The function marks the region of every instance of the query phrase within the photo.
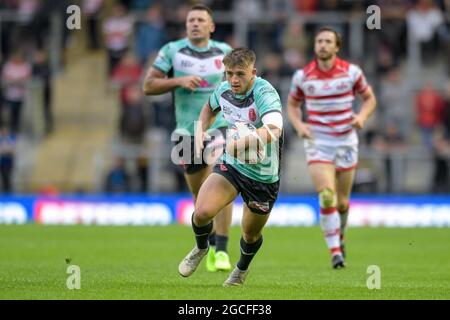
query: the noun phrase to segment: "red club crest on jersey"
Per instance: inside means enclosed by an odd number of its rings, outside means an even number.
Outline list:
[[[222,65],[222,63],[221,59],[215,59],[214,61],[215,63],[215,67],[216,65],[217,69],[221,69]]]
[[[249,113],[249,117],[250,121],[255,122],[256,120],[256,113],[254,109],[252,108],[250,108]]]

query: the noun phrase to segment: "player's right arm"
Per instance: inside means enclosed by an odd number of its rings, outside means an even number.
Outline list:
[[[302,114],[301,107],[304,102],[304,96],[302,90],[298,86],[299,81],[301,81],[302,74],[301,71],[297,71],[294,75],[292,80],[290,93],[289,94],[287,104],[287,108],[288,118],[291,123],[299,136],[303,138],[311,139],[312,135],[311,130],[308,124],[302,121]]]
[[[302,119],[302,113],[301,108],[302,102],[295,99],[289,95],[287,103],[287,108],[288,116],[289,120],[300,137],[305,138],[312,138],[311,131],[308,124],[304,123],[301,119]]]
[[[144,78],[143,90],[146,95],[157,95],[165,93],[173,90],[180,87],[193,91],[201,84],[202,78],[197,76],[186,76],[182,77],[168,78],[166,74],[154,67],[151,67],[147,73],[145,79]]]
[[[218,113],[220,112],[220,109],[213,110],[210,105],[208,100],[203,107],[200,114],[198,124],[202,132],[204,132],[208,130],[214,122]]]
[[[176,43],[170,42],[162,47],[157,56],[152,66],[148,71],[145,77],[143,85],[143,90],[146,95],[159,95],[173,90],[180,87],[193,91],[199,86],[202,80],[200,77],[191,75],[187,76],[170,78],[166,76],[173,67],[172,57],[176,53],[177,47]]]

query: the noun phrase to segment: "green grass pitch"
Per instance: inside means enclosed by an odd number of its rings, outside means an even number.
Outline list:
[[[177,272],[178,263],[193,246],[194,238],[191,229],[185,226],[149,227],[52,226],[31,225],[17,226],[4,226],[0,227],[0,299],[193,299],[429,299],[450,299],[450,229],[446,228],[394,228],[356,228],[348,230],[348,268],[334,271],[319,228],[285,228],[269,227],[264,230],[264,242],[260,251],[253,261],[247,281],[243,287],[223,288],[222,284],[229,273],[207,273],[203,263],[190,278],[181,278]],[[81,270],[81,290],[70,290],[66,288],[67,270],[68,265],[78,265]],[[371,265],[378,265],[381,270],[381,289],[368,290],[366,283],[368,276],[367,267]],[[235,264],[238,258],[240,228],[232,228],[229,244],[230,255]]]

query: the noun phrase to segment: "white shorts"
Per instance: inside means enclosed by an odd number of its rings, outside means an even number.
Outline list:
[[[306,139],[305,138],[304,143],[305,151],[308,164],[315,163],[325,163],[334,164],[337,171],[342,171],[349,170],[353,169],[357,167],[358,159],[358,146],[353,144],[351,145],[331,146],[318,144],[320,145],[315,144],[314,140]]]

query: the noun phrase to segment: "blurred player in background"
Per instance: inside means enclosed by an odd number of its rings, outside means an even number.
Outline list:
[[[262,230],[267,221],[278,195],[279,183],[279,166],[282,143],[282,132],[283,124],[281,103],[278,93],[269,82],[256,76],[255,62],[256,58],[253,51],[243,48],[234,50],[223,59],[227,81],[219,85],[203,108],[196,131],[196,145],[201,147],[204,134],[222,110],[228,125],[250,124],[257,128],[250,134],[227,139],[227,147],[220,163],[216,165],[200,189],[192,220],[192,225],[196,239],[196,246],[182,261],[179,266],[179,273],[186,278],[194,272],[209,248],[207,239],[213,228],[213,219],[221,210],[232,202],[241,193],[244,203],[242,223],[242,236],[240,240],[241,256],[236,266],[223,286],[238,286],[244,283],[250,263],[262,244]],[[264,160],[251,164],[236,159],[240,153],[249,150],[250,146],[257,146],[257,150],[264,150]]]
[[[332,256],[332,268],[340,268],[345,266],[344,232],[347,222],[349,207],[349,200],[358,159],[358,138],[355,129],[362,129],[370,116],[376,108],[376,100],[372,90],[359,67],[337,57],[337,53],[343,44],[340,36],[333,28],[323,27],[316,33],[314,47],[316,59],[294,74],[288,99],[288,115],[291,122],[300,137],[304,138],[304,142],[309,172],[319,196],[320,206],[320,224],[324,234],[326,242]],[[359,94],[362,98],[362,105],[358,114],[354,114],[352,109],[355,93]],[[304,102],[307,112],[307,122],[303,122],[301,108]]]
[[[193,5],[187,15],[186,24],[187,38],[168,43],[160,51],[155,61],[145,77],[143,89],[146,95],[157,95],[173,91],[176,117],[176,132],[178,139],[177,145],[188,142],[188,146],[181,145],[183,152],[190,149],[190,159],[185,163],[180,163],[184,168],[186,182],[196,202],[200,187],[211,172],[212,167],[207,164],[203,158],[195,159],[194,148],[194,123],[198,118],[203,106],[217,85],[222,82],[224,69],[222,59],[232,49],[228,44],[211,40],[211,34],[215,29],[211,9],[201,4]],[[210,238],[210,246],[215,246],[215,250],[210,250],[206,264],[208,271],[225,270],[230,270],[231,266],[227,250],[228,235],[231,222],[232,202],[219,213],[215,220],[215,231]],[[227,124],[221,113],[210,128],[226,130]],[[223,141],[212,141],[217,144],[223,145]]]

